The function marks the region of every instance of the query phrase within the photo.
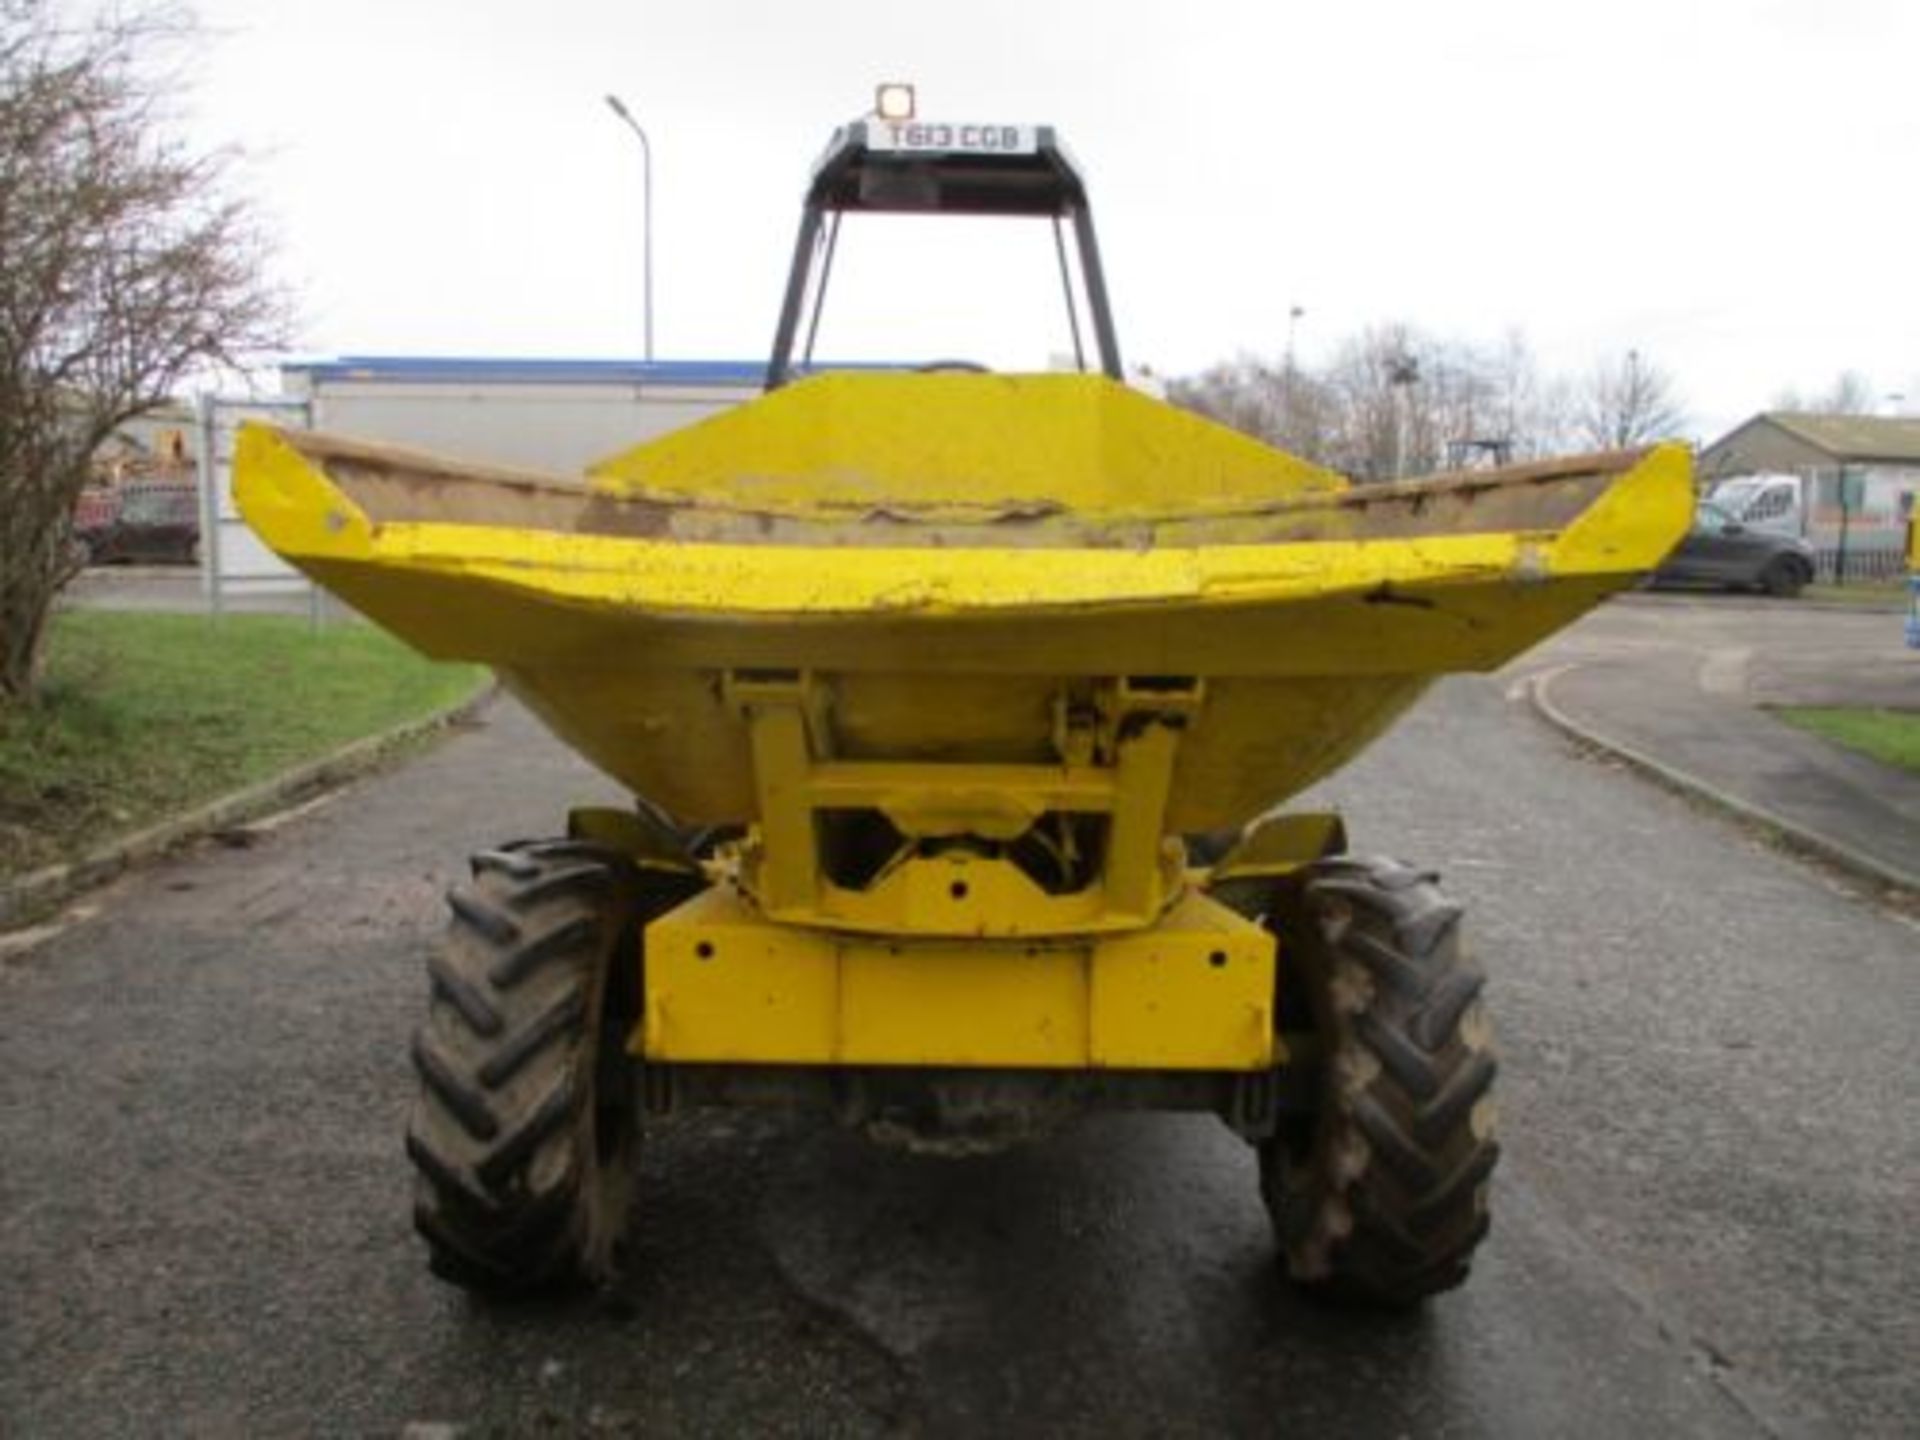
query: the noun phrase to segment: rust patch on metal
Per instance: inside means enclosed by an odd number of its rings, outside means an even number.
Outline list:
[[[321,467],[376,526],[393,523],[462,524],[620,538],[818,547],[1037,548],[1137,549],[1419,538],[1564,528],[1604,491],[1610,479],[1644,458],[1646,450],[1623,451],[1282,497],[1266,504],[1197,516],[1175,512],[1109,519],[1042,501],[1011,503],[957,516],[952,505],[917,510],[910,498],[817,517],[799,517],[760,508],[611,494],[581,479],[455,462],[411,450],[311,432],[286,432],[286,441]]]

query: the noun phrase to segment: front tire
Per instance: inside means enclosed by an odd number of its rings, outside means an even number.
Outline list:
[[[578,841],[516,844],[472,857],[472,882],[449,891],[452,917],[443,942],[430,960],[431,1004],[411,1050],[419,1085],[406,1145],[417,1171],[414,1217],[436,1276],[473,1290],[511,1293],[614,1278],[625,1230],[639,1133],[625,1041],[640,1012],[639,925],[684,893],[653,895],[660,884],[615,852]]]
[[[1787,557],[1780,557],[1768,563],[1760,578],[1760,586],[1767,595],[1777,598],[1794,598],[1811,581],[1811,573],[1800,563]]]
[[[1283,946],[1282,1001],[1287,1026],[1309,1025],[1321,1048],[1315,1111],[1261,1145],[1261,1186],[1293,1280],[1331,1298],[1396,1308],[1410,1306],[1465,1281],[1472,1253],[1488,1231],[1488,1181],[1498,1157],[1490,1089],[1496,1071],[1490,1028],[1478,998],[1484,978],[1461,946],[1458,907],[1441,894],[1432,875],[1391,861],[1342,857],[1307,866],[1284,887],[1275,917]]]

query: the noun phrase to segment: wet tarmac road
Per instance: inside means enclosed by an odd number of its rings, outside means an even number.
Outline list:
[[[1043,1145],[966,1162],[900,1155],[802,1121],[730,1114],[677,1120],[651,1137],[644,1159],[636,1275],[618,1296],[506,1308],[480,1306],[430,1280],[408,1226],[408,1175],[398,1145],[410,1086],[404,1043],[423,993],[417,958],[439,924],[439,896],[473,843],[552,828],[561,805],[604,789],[510,706],[402,770],[368,781],[238,849],[210,849],[152,869],[95,898],[96,915],[0,965],[0,1435],[396,1434],[420,1422],[476,1433],[1606,1436],[1903,1433],[1920,1399],[1916,1213],[1920,932],[1637,779],[1577,757],[1486,679],[1446,683],[1414,719],[1323,792],[1346,808],[1357,844],[1434,862],[1467,904],[1502,1034],[1505,1159],[1496,1181],[1495,1230],[1470,1285],[1410,1319],[1343,1315],[1302,1303],[1276,1280],[1249,1152],[1214,1121],[1156,1116],[1096,1117]]]

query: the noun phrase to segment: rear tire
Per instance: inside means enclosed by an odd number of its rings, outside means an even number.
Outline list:
[[[1466,1280],[1471,1254],[1489,1230],[1487,1183],[1498,1156],[1490,1091],[1495,1072],[1491,1032],[1478,998],[1484,976],[1462,950],[1458,907],[1441,894],[1432,875],[1388,860],[1335,858],[1304,867],[1283,889],[1275,917],[1283,944],[1283,1026],[1311,1028],[1322,1047],[1317,1104],[1311,1118],[1286,1126],[1260,1149],[1262,1188],[1291,1277],[1304,1288],[1332,1298],[1394,1308],[1413,1305]]]
[[[617,1275],[640,1129],[625,1041],[640,1013],[639,926],[698,884],[641,873],[624,855],[573,840],[516,844],[472,857],[472,882],[449,891],[452,917],[443,942],[428,964],[432,999],[411,1051],[419,1084],[406,1147],[416,1169],[414,1224],[428,1243],[430,1268],[444,1280],[482,1292],[515,1293],[575,1283],[605,1283]]]

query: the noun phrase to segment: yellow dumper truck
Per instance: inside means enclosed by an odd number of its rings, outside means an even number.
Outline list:
[[[1418,867],[1349,855],[1340,818],[1274,808],[1366,747],[1442,673],[1494,668],[1653,568],[1684,531],[1692,509],[1688,455],[1672,446],[1362,487],[1127,386],[1082,177],[1049,128],[866,122],[840,130],[812,175],[763,397],[608,459],[580,480],[489,470],[339,437],[250,427],[238,446],[237,499],[260,536],[314,579],[430,656],[482,662],[556,734],[633,793],[631,809],[574,809],[561,836],[480,850],[428,969],[431,999],[412,1051],[420,1086],[406,1144],[417,1173],[416,1217],[437,1274],[477,1290],[508,1291],[612,1275],[629,1218],[633,1151],[652,1118],[698,1106],[809,1105],[877,1135],[961,1151],[1022,1140],[1089,1106],[1214,1113],[1253,1145],[1288,1271],[1302,1285],[1388,1305],[1409,1304],[1461,1282],[1485,1229],[1495,1155],[1492,1039],[1456,907]],[[1093,354],[1082,373],[1000,374],[948,360],[909,372],[817,372],[806,354],[840,220],[874,210],[1022,217],[1053,225],[1077,347],[1084,318]]]

